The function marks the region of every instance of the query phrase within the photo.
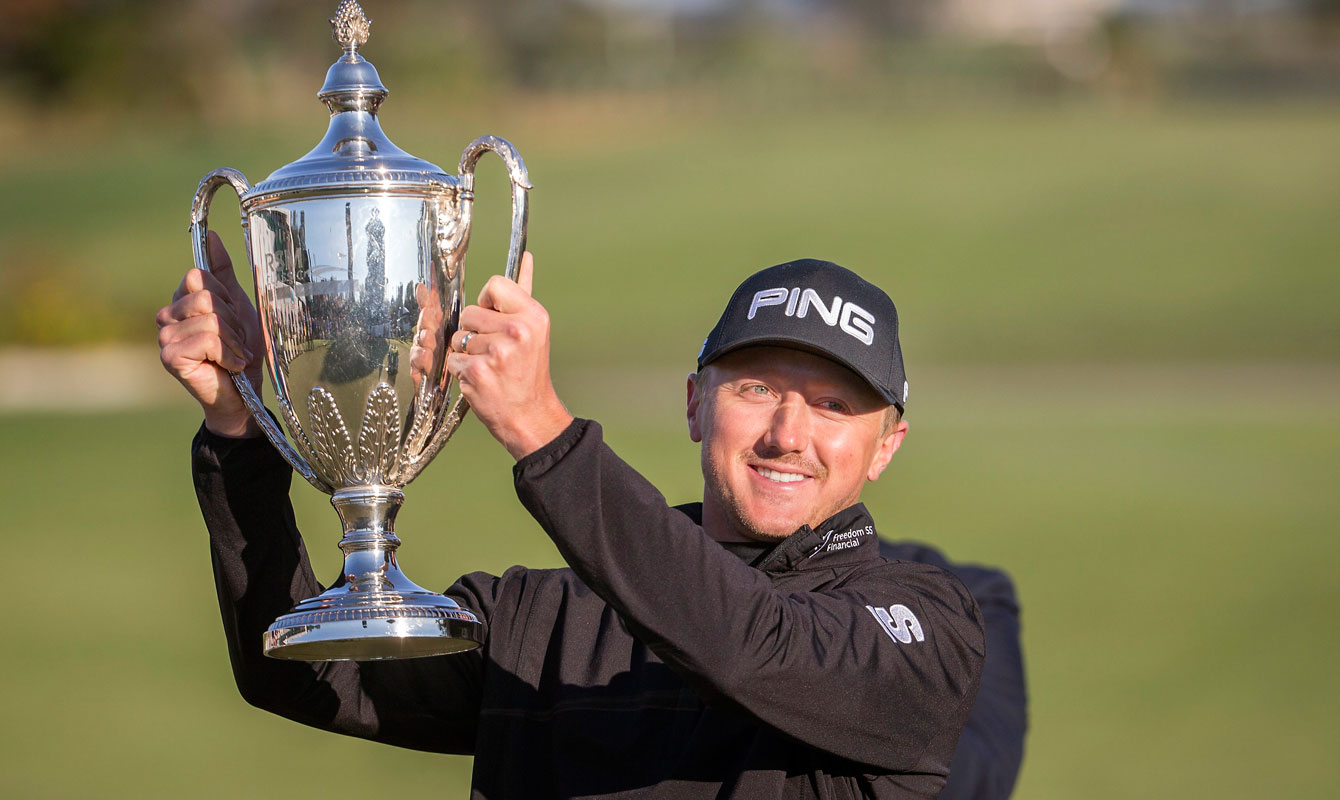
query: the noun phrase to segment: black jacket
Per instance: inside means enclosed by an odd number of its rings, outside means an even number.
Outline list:
[[[209,530],[222,612],[237,683],[248,702],[309,725],[418,749],[475,754],[473,798],[555,797],[776,798],[934,797],[940,790],[979,683],[985,647],[978,607],[961,582],[935,566],[883,560],[872,521],[860,504],[837,514],[816,532],[806,528],[760,554],[735,554],[706,536],[688,509],[670,509],[657,491],[604,445],[598,424],[580,421],[514,468],[518,496],[555,542],[571,570],[511,569],[499,577],[476,573],[464,577],[447,592],[485,622],[485,646],[469,653],[408,661],[310,664],[270,660],[261,655],[261,632],[298,600],[319,593],[287,501],[289,469],[264,440],[223,440],[202,430],[193,447],[197,492]]]

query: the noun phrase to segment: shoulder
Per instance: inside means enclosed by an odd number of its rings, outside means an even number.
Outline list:
[[[882,539],[879,543],[881,556],[892,561],[900,561],[933,565],[955,576],[965,586],[979,604],[984,606],[990,604],[1007,606],[1017,611],[1018,605],[1014,584],[1009,574],[999,568],[975,564],[952,563],[939,549],[919,542],[892,542]]]
[[[880,558],[866,562],[846,575],[838,587],[840,592],[853,592],[858,599],[856,604],[861,606],[895,638],[904,641],[886,626],[903,618],[928,632],[937,631],[936,641],[944,642],[941,636],[946,634],[959,643],[955,647],[974,652],[980,659],[984,649],[985,625],[982,613],[973,595],[961,580],[950,572],[934,564],[902,560],[891,561]]]

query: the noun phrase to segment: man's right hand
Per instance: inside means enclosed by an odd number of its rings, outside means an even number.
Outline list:
[[[170,302],[156,314],[161,361],[168,372],[182,383],[204,410],[206,428],[219,435],[233,437],[256,437],[262,433],[232,382],[229,372],[245,371],[254,386],[260,387],[263,341],[257,312],[236,278],[231,260],[217,235],[211,231],[208,235],[208,254],[211,272],[189,269]]]

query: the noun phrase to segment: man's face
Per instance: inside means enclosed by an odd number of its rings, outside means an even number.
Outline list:
[[[792,534],[802,525],[816,526],[835,513],[857,502],[865,481],[878,478],[907,432],[903,420],[885,429],[887,404],[855,373],[827,359],[797,350],[774,347],[751,347],[729,354],[704,369],[704,375],[689,377],[688,419],[691,439],[702,444],[701,458],[705,482],[703,523],[710,534],[719,539],[775,540]]]

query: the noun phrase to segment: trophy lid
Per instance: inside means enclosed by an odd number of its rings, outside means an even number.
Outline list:
[[[330,123],[325,136],[315,148],[303,157],[281,168],[253,187],[247,199],[252,200],[261,196],[311,190],[329,191],[346,189],[359,192],[388,190],[437,191],[456,186],[458,180],[436,165],[405,152],[392,143],[383,132],[376,115],[388,91],[382,84],[375,67],[357,51],[368,40],[371,21],[356,0],[342,0],[331,22],[333,39],[344,48],[344,53],[330,68],[318,96],[330,110]]]

